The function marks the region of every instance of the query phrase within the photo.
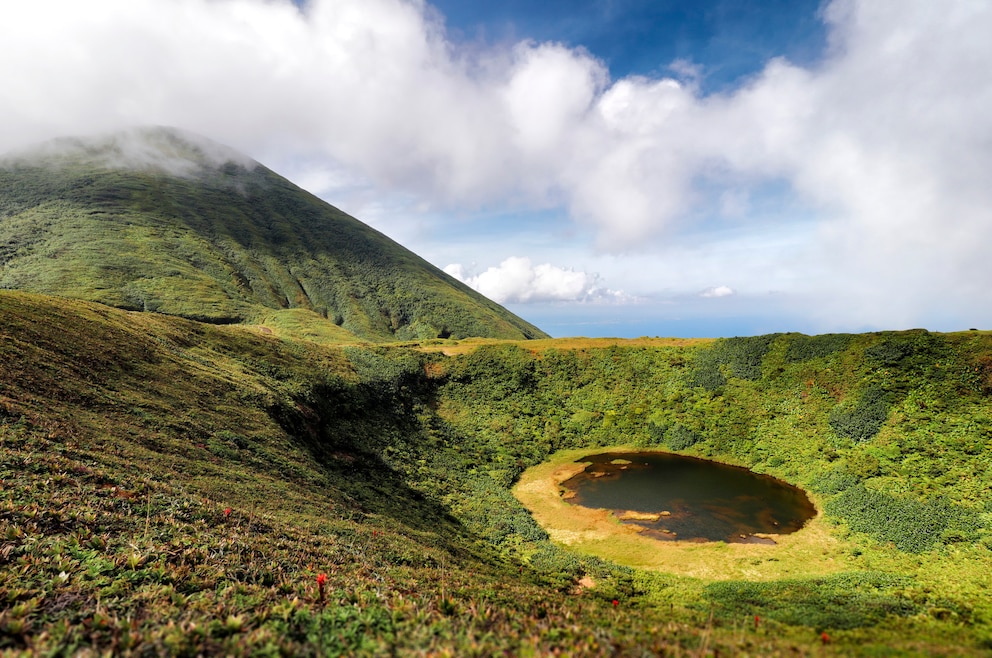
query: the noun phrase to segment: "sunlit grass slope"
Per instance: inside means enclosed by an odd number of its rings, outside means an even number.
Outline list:
[[[988,421],[992,344],[986,334],[939,335],[920,332],[812,338],[795,335],[682,343],[569,342],[483,344],[456,356],[407,348],[286,340],[251,327],[223,326],[20,292],[0,292],[0,650],[13,653],[443,655],[987,655],[992,642]],[[803,553],[836,561],[829,569],[807,570],[804,560],[714,547],[708,560],[733,562],[720,578],[631,569],[551,542],[509,490],[521,472],[558,451],[621,444],[668,448],[746,465],[809,488],[825,508],[828,546]],[[322,599],[315,579],[327,575]]]
[[[0,653],[122,655],[547,655],[559,650],[575,655],[639,655],[643,650],[684,654],[701,646],[781,656],[812,641],[808,631],[784,626],[736,633],[713,626],[705,612],[686,607],[655,609],[626,596],[621,607],[611,605],[625,572],[601,567],[600,589],[578,594],[556,574],[506,555],[450,513],[468,473],[439,473],[444,481],[411,486],[413,479],[384,464],[390,445],[417,455],[406,468],[434,474],[440,424],[429,415],[433,379],[418,354],[287,342],[238,327],[214,326],[156,314],[126,312],[87,302],[0,291]],[[326,575],[323,597],[316,583],[319,574]]]
[[[488,300],[367,225],[320,200],[257,163],[201,138],[165,128],[126,132],[99,140],[60,140],[0,161],[0,287],[73,297],[134,310],[153,311],[216,323],[252,322],[279,309],[308,309],[307,331],[318,336],[329,331],[319,326],[330,323],[367,340],[398,340],[476,336],[507,338],[545,337],[540,330]]]
[[[565,597],[544,591],[514,566],[500,563],[435,502],[414,491],[361,447],[373,432],[390,432],[388,416],[364,407],[376,393],[363,388],[340,350],[298,346],[240,330],[18,293],[0,293],[0,471],[3,535],[0,539],[0,650],[180,653],[281,652],[289,654],[382,653],[479,645],[512,650],[555,640],[539,640],[553,624],[558,638],[574,637],[577,622],[563,619]],[[324,601],[315,589],[318,572],[328,576]],[[592,601],[567,612],[575,614],[605,606]],[[601,640],[584,636],[581,642],[610,646],[609,633]]]

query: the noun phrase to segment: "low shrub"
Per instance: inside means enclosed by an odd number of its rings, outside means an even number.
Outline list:
[[[801,334],[794,334],[789,336],[788,343],[785,353],[785,362],[791,363],[805,362],[813,359],[825,357],[844,350],[849,346],[854,337],[850,334],[829,334],[814,336],[809,336]]]
[[[845,404],[837,405],[829,414],[828,421],[830,426],[839,436],[848,438],[857,443],[868,441],[878,433],[888,416],[889,404],[885,393],[879,386],[870,386],[861,395],[857,402],[853,405]]]
[[[779,334],[771,334],[766,336],[728,338],[716,341],[710,349],[700,351],[697,356],[692,381],[693,386],[701,386],[709,390],[719,389],[726,384],[726,377],[723,371],[736,378],[753,381],[761,378],[763,358]]]
[[[862,483],[845,490],[826,504],[826,511],[845,520],[852,531],[864,533],[881,542],[890,542],[900,550],[917,553],[933,549],[943,543],[958,541],[975,536],[980,525],[978,516],[966,508],[953,504],[944,498],[937,497],[922,501],[911,498],[897,498],[887,493],[869,489]]]
[[[557,589],[563,591],[570,589],[582,575],[582,566],[578,558],[572,553],[550,544],[546,544],[532,555],[529,562],[532,569],[549,580],[551,585]]]
[[[667,446],[673,450],[684,450],[702,441],[702,436],[690,429],[680,424],[675,424],[665,432],[665,442]]]
[[[858,484],[859,480],[855,475],[846,469],[842,468],[823,473],[814,478],[810,484],[809,489],[815,492],[825,494],[835,494],[848,489]]]

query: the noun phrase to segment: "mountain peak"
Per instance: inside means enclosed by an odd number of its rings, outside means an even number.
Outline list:
[[[155,126],[151,127],[135,127],[115,132],[83,137],[60,137],[20,151],[0,160],[0,165],[22,164],[51,167],[75,165],[106,169],[165,173],[186,178],[194,178],[204,173],[232,166],[252,171],[260,164],[239,151],[192,132],[173,127]]]
[[[364,339],[387,341],[474,336],[519,339],[545,336],[543,332],[448,275],[379,232],[303,190],[239,152],[192,133],[171,128],[138,128],[99,137],[58,139],[0,160],[0,287],[73,297],[133,310],[152,311],[215,323],[258,322],[276,312],[287,322],[298,323],[304,316],[320,335],[337,335],[342,330]]]

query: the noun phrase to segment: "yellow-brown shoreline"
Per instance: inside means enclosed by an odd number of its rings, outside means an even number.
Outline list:
[[[561,484],[584,469],[588,463],[576,461],[587,455],[596,453],[647,452],[642,448],[622,446],[562,451],[554,454],[548,461],[525,471],[513,489],[514,494],[548,533],[552,540],[577,552],[604,558],[633,567],[715,580],[736,579],[763,580],[832,573],[844,569],[843,542],[832,536],[817,503],[818,513],[801,531],[786,535],[760,535],[773,538],[777,544],[744,544],[717,542],[699,543],[670,540],[662,541],[641,535],[639,526],[623,523],[608,510],[586,508],[570,504],[562,496]]]

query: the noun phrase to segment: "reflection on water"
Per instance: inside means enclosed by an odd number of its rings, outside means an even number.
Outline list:
[[[581,458],[578,462],[592,462],[585,470],[561,484],[570,503],[586,507],[612,510],[622,521],[643,527],[645,534],[660,539],[687,541],[720,541],[756,543],[774,543],[770,538],[754,537],[755,533],[770,534],[788,534],[800,529],[817,511],[802,490],[769,476],[754,473],[746,469],[685,456],[654,452],[639,453],[603,453]]]

